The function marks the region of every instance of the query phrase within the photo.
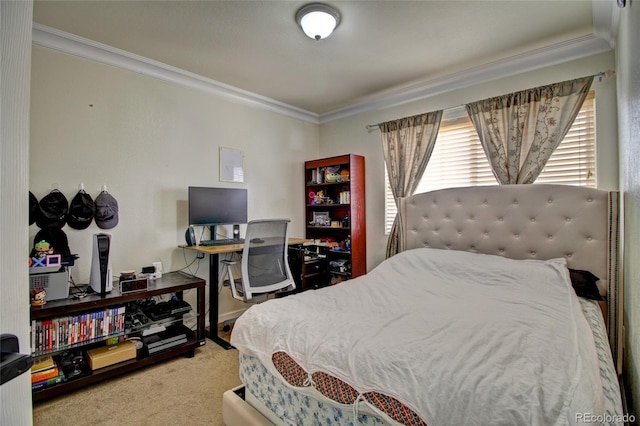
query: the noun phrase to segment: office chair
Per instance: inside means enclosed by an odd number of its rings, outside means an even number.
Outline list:
[[[266,300],[269,294],[294,290],[296,286],[288,264],[288,229],[289,219],[267,219],[250,221],[247,227],[241,261],[242,278],[233,278],[231,265],[237,264],[237,261],[229,260],[221,260],[229,278],[223,284],[230,287],[233,297],[244,302],[258,302]]]

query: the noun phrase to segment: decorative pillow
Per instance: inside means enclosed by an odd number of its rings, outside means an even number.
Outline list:
[[[569,268],[571,282],[575,291],[578,296],[599,301],[603,299],[599,292],[597,285],[598,277],[588,271],[582,270],[577,270]]]

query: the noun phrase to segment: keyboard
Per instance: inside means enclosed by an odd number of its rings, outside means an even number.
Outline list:
[[[240,239],[227,239],[205,240],[201,240],[200,243],[201,246],[218,246],[227,245],[240,244],[244,243],[244,239],[242,238],[238,238]]]

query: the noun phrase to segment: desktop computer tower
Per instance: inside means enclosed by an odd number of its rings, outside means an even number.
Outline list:
[[[93,235],[93,246],[92,261],[90,279],[90,286],[95,292],[100,294],[103,296],[113,289],[111,258],[110,253],[111,239],[111,235],[102,233]]]

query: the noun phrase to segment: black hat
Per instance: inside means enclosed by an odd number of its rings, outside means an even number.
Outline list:
[[[93,220],[96,209],[94,202],[91,196],[81,189],[70,202],[69,211],[67,218],[67,224],[74,229],[80,230],[88,228]]]
[[[36,220],[38,212],[39,206],[38,200],[37,199],[34,194],[30,191],[29,192],[29,225],[32,225]]]
[[[118,215],[118,204],[114,197],[104,190],[96,197],[95,204],[96,209],[95,216],[95,221],[98,226],[103,229],[109,229],[113,228],[117,225],[119,220]]]
[[[66,223],[69,205],[67,200],[63,193],[56,189],[54,189],[40,200],[38,212],[36,219],[36,224],[43,229],[61,229]]]
[[[41,229],[34,238],[34,245],[31,254],[32,258],[36,253],[35,245],[45,240],[49,244],[53,254],[60,254],[63,262],[75,259],[76,256],[71,255],[67,237],[62,229]]]

